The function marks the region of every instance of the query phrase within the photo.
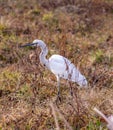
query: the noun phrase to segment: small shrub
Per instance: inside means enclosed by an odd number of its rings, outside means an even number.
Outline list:
[[[53,27],[51,26],[56,27],[57,24],[58,26],[58,19],[54,17],[53,13],[51,12],[48,13],[43,15],[42,21],[43,20],[49,27]]]
[[[0,75],[0,83],[1,89],[12,90],[16,89],[17,86],[21,77],[21,74],[20,73],[16,71],[15,72],[8,70],[3,71]]]
[[[43,15],[43,16],[42,20],[48,22],[53,18],[53,13],[51,12],[48,13]]]

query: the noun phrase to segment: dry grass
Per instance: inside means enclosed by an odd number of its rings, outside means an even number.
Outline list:
[[[113,17],[112,19],[113,12],[113,2],[108,0],[83,0],[80,4],[80,0],[64,0],[59,0],[55,2],[54,0],[47,0],[46,2],[43,0],[34,1],[32,2],[28,0],[20,1],[15,0],[14,2],[10,0],[0,1],[0,72],[0,129],[6,130],[8,129],[12,130],[16,129],[23,130],[52,130],[56,129],[69,130],[101,130],[107,130],[106,123],[101,117],[97,116],[93,109],[95,107],[99,108],[106,116],[113,115],[113,52]],[[62,102],[55,102],[57,90],[56,85],[56,79],[53,74],[40,65],[38,56],[40,52],[40,49],[31,48],[19,49],[18,46],[27,42],[30,42],[37,38],[46,42],[49,49],[48,57],[54,53],[58,53],[70,59],[80,70],[87,78],[89,83],[89,89],[85,90],[79,88],[76,84],[72,84],[74,96],[70,96],[68,84],[65,80],[61,81]]]

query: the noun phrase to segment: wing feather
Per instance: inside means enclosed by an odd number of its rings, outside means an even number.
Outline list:
[[[71,80],[69,81],[77,82],[80,86],[87,85],[87,83],[86,79],[75,66],[73,63],[72,63],[66,58],[60,55],[52,55],[49,59],[49,63],[51,71],[56,75],[58,75],[63,78],[66,79]]]

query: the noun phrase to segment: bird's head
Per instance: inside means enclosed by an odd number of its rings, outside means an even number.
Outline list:
[[[37,47],[42,45],[43,44],[45,43],[41,40],[37,39],[35,39],[32,43],[28,43],[24,45],[19,46],[21,47],[32,46],[33,46]]]

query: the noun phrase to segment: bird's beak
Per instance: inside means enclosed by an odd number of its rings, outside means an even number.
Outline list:
[[[24,45],[19,46],[22,47],[33,46],[35,43],[28,43]]]

